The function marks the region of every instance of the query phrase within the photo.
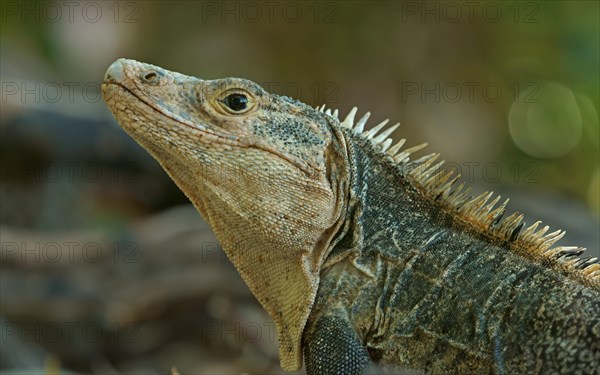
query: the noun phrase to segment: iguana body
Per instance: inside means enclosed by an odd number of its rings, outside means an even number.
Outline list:
[[[317,111],[295,100],[271,94],[250,81],[232,78],[208,81],[178,74],[147,64],[121,59],[110,65],[103,87],[103,96],[122,127],[159,161],[211,226],[230,259],[278,328],[281,366],[290,372],[301,368],[303,352],[308,374],[362,373],[375,366],[393,371],[400,369],[440,373],[597,373],[600,360],[600,266],[595,259],[579,260],[582,249],[574,247],[551,247],[563,234],[559,231],[544,236],[547,228],[536,231],[539,222],[525,229],[518,213],[501,220],[506,202],[498,206],[489,193],[473,199],[462,186],[454,187],[457,177],[441,170],[434,154],[413,161],[408,158],[418,147],[401,151],[402,141],[392,148],[387,138],[395,126],[378,135],[384,124],[364,133],[367,116],[354,123],[355,109],[341,124],[336,113]]]

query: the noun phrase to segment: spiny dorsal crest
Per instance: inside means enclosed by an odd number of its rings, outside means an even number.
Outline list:
[[[501,196],[493,197],[493,192],[485,192],[475,198],[470,193],[471,187],[465,187],[464,183],[456,184],[461,175],[452,170],[443,170],[444,161],[436,162],[440,155],[435,153],[429,154],[415,160],[410,159],[411,155],[427,146],[425,143],[402,150],[406,139],[402,139],[392,146],[393,141],[389,136],[399,127],[399,123],[382,130],[389,122],[388,118],[365,132],[365,126],[371,114],[367,112],[359,120],[355,121],[357,107],[352,108],[344,120],[340,122],[337,110],[325,109],[325,104],[315,109],[334,118],[342,128],[346,129],[353,135],[370,141],[378,154],[391,160],[400,167],[419,190],[428,198],[438,203],[440,207],[450,213],[457,219],[498,242],[509,243],[511,249],[523,255],[528,256],[565,274],[571,275],[585,283],[600,289],[600,263],[597,257],[579,258],[586,248],[574,246],[552,246],[564,236],[565,231],[559,230],[546,234],[550,227],[546,226],[538,229],[542,221],[537,221],[525,229],[524,215],[516,212],[503,219],[508,199],[498,206]]]

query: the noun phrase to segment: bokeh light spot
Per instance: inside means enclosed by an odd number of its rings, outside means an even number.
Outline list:
[[[542,158],[553,158],[561,156],[572,150],[580,142],[582,131],[582,116],[574,94],[569,88],[561,84],[550,82],[539,85],[536,93],[528,92],[526,96],[520,96],[512,106],[509,112],[509,128],[512,139],[521,150],[530,155]]]

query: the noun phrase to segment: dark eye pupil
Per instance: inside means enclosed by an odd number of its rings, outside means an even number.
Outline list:
[[[241,94],[230,94],[232,95],[228,95],[225,99],[225,104],[230,108],[235,111],[239,111],[244,110],[247,106],[248,102],[248,98],[245,95]]]

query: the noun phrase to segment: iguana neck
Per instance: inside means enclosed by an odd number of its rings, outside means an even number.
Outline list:
[[[382,255],[386,253],[395,258],[401,250],[392,241],[392,235],[399,230],[426,234],[437,230],[439,223],[443,225],[452,225],[451,217],[425,199],[422,194],[398,166],[376,152],[370,142],[345,131],[350,167],[350,189],[348,196],[345,225],[339,235],[324,267],[334,264],[348,256],[357,260],[370,258],[377,252]],[[369,245],[382,236],[388,236],[390,246],[384,249],[375,248]]]

